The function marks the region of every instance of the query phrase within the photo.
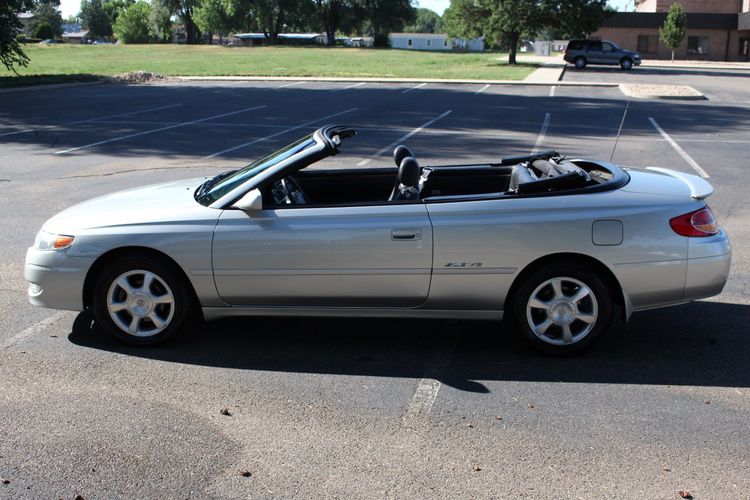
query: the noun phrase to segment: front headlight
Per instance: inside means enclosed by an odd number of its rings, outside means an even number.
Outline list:
[[[67,248],[72,245],[75,237],[68,235],[62,235],[49,233],[45,231],[41,230],[37,233],[35,240],[34,247],[40,250],[61,250]]]

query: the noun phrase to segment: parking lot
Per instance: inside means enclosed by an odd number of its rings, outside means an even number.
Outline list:
[[[681,489],[698,498],[749,498],[750,338],[750,217],[745,184],[750,146],[750,72],[672,70],[651,76],[664,82],[693,85],[709,97],[706,101],[629,100],[615,87],[332,82],[177,82],[155,85],[100,85],[0,94],[0,220],[6,236],[0,251],[0,479],[0,498],[208,497],[386,497],[677,498]],[[327,123],[353,124],[359,132],[327,166],[362,167],[391,165],[392,146],[404,141],[423,165],[492,160],[537,149],[554,149],[571,157],[596,158],[628,166],[661,166],[707,176],[717,191],[708,201],[733,242],[733,269],[723,295],[679,307],[637,313],[627,325],[617,323],[595,349],[571,360],[536,356],[499,325],[491,322],[370,319],[248,318],[201,324],[167,345],[148,349],[129,348],[100,334],[85,315],[34,308],[27,303],[23,256],[45,220],[69,205],[111,191],[174,179],[210,175],[243,165]],[[589,68],[584,72],[567,71],[563,83],[586,79],[608,82],[623,76],[619,70]],[[638,68],[626,76],[636,80],[658,70]]]

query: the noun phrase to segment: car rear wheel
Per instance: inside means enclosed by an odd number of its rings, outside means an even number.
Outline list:
[[[555,355],[570,355],[589,347],[600,338],[610,324],[612,315],[612,304],[607,287],[598,276],[582,265],[554,263],[543,267],[533,272],[521,285],[513,298],[512,314],[515,326],[529,344],[538,350]]]
[[[629,58],[625,58],[620,61],[620,65],[623,70],[629,70],[631,69],[633,65],[633,61]]]
[[[140,257],[127,257],[119,260],[106,268],[97,279],[93,293],[93,309],[95,320],[105,331],[122,341],[138,345],[149,345],[161,342],[172,336],[182,328],[186,321],[190,308],[191,296],[181,275],[168,263],[159,259]]]
[[[586,67],[587,63],[587,61],[585,57],[579,56],[574,61],[575,67],[578,69],[582,69]]]

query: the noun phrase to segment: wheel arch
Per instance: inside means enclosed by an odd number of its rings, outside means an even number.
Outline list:
[[[84,309],[92,308],[93,300],[94,284],[99,273],[108,263],[125,256],[138,256],[149,257],[160,260],[168,265],[181,276],[188,288],[187,292],[196,305],[200,304],[196,292],[192,283],[183,269],[174,259],[164,252],[149,247],[139,246],[125,246],[112,249],[99,256],[90,267],[85,278],[82,293],[82,298]]]
[[[630,299],[613,272],[603,263],[597,259],[588,255],[570,252],[562,252],[543,256],[529,263],[514,279],[508,292],[503,309],[508,314],[512,309],[512,302],[517,290],[529,275],[542,267],[555,262],[569,263],[573,261],[587,266],[595,271],[604,281],[615,303],[620,307],[621,316],[624,321],[628,321],[632,311],[632,305]]]

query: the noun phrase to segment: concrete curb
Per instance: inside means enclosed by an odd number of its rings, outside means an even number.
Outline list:
[[[176,76],[171,78],[187,82],[192,81],[255,81],[314,82],[348,82],[355,83],[359,82],[374,83],[425,83],[448,84],[482,84],[528,86],[560,86],[583,87],[617,87],[619,83],[599,82],[564,82],[558,81],[536,82],[528,82],[521,80],[497,80],[443,79],[395,78],[367,78],[345,77],[263,77],[241,76]]]
[[[89,86],[107,83],[106,78],[94,81],[86,82],[77,82],[57,84],[46,84],[23,86],[8,88],[4,89],[0,89],[0,94],[44,90],[64,89],[65,88]]]

